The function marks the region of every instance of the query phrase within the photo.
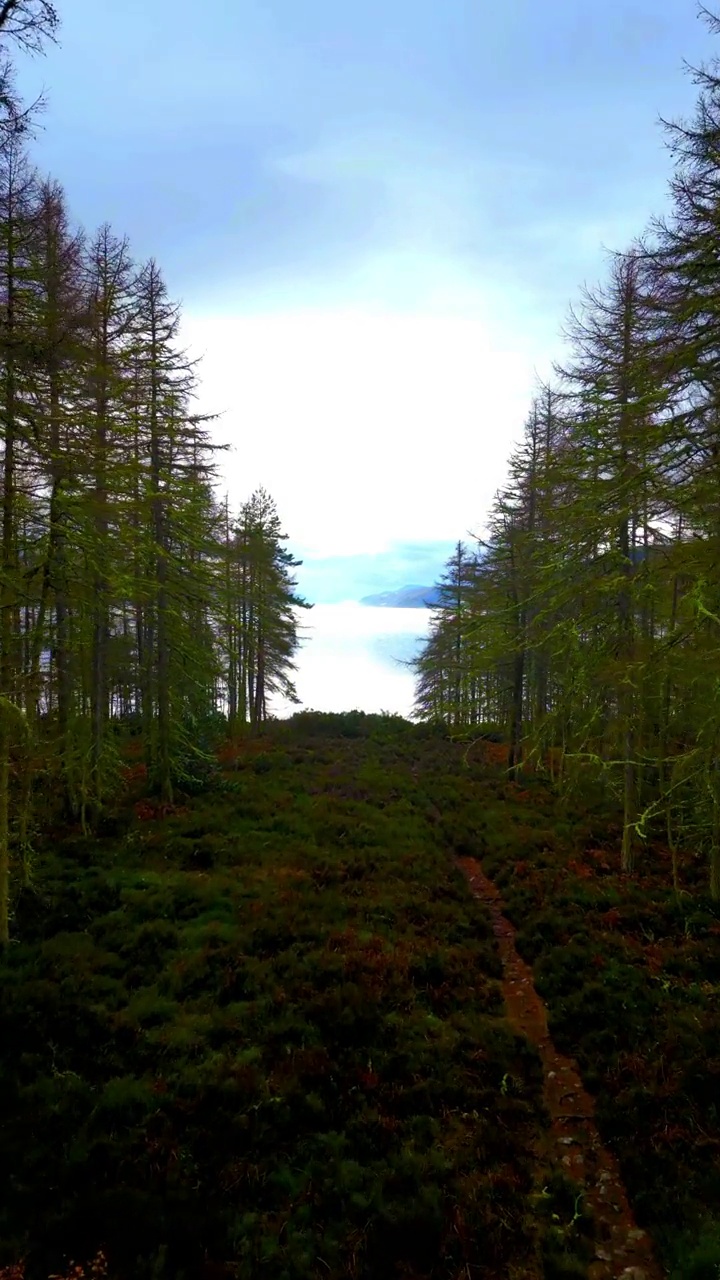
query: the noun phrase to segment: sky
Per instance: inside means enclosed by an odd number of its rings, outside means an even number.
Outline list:
[[[21,68],[21,85],[29,96],[44,88],[48,104],[34,152],[37,163],[65,185],[73,214],[90,230],[106,220],[128,236],[139,261],[154,255],[183,311],[183,340],[201,360],[201,408],[219,413],[215,437],[233,448],[223,459],[222,482],[236,506],[262,483],[275,498],[293,552],[304,559],[299,585],[309,598],[327,606],[437,577],[456,540],[480,532],[537,383],[562,354],[561,326],[581,285],[602,279],[607,250],[623,249],[667,203],[671,164],[658,120],[691,114],[697,90],[683,68],[719,51],[691,0],[631,0],[595,6],[584,0],[343,0],[127,0],[123,5],[62,0],[60,46]]]

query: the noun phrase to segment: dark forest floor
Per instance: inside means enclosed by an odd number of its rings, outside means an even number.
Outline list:
[[[572,813],[539,783],[510,787],[480,744],[472,750],[395,721],[317,716],[225,752],[222,770],[204,792],[161,814],[135,790],[98,838],[60,829],[49,831],[35,861],[34,886],[16,902],[13,944],[0,969],[0,1266],[23,1261],[27,1280],[41,1280],[103,1250],[115,1280],[348,1277],[360,1280],[510,1280],[552,1278],[655,1275],[644,1230],[674,1280],[717,1280],[720,1259],[720,1118],[719,914],[700,893],[701,871],[690,858],[683,869],[688,895],[675,902],[662,850],[649,850],[637,881],[620,878],[610,814]],[[594,1155],[576,1159],[592,1122],[560,1132],[544,1043],[503,999],[503,945],[495,903],[475,899],[457,857],[478,859],[499,890],[542,999],[557,1052],[576,1061],[583,1080],[583,1116],[595,1109]],[[622,1178],[630,1201],[618,1209],[631,1240],[608,1230],[597,1198],[622,1194]]]
[[[661,1275],[648,1233],[637,1227],[614,1155],[603,1143],[594,1120],[594,1100],[584,1087],[576,1063],[559,1053],[549,1032],[546,1006],[535,989],[531,968],[520,958],[515,943],[516,931],[505,916],[497,887],[486,877],[478,860],[466,857],[459,860],[474,894],[489,908],[503,966],[502,990],[506,1016],[513,1029],[526,1036],[539,1050],[544,1073],[544,1098],[551,1121],[537,1152],[541,1164],[548,1156],[555,1167],[566,1167],[578,1184],[577,1209],[582,1205],[592,1221],[597,1245],[587,1273],[592,1280],[614,1280],[618,1276],[661,1280]]]

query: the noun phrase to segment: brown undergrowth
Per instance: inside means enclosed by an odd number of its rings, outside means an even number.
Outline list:
[[[546,1007],[534,988],[532,970],[520,957],[515,946],[515,929],[503,913],[500,892],[484,873],[478,860],[467,856],[457,859],[468,879],[473,894],[489,909],[503,967],[502,989],[509,1024],[538,1048],[544,1071],[544,1098],[552,1122],[542,1141],[539,1153],[567,1170],[579,1185],[585,1207],[590,1211],[596,1230],[595,1257],[588,1270],[589,1280],[660,1280],[664,1274],[657,1263],[648,1234],[638,1227],[628,1201],[616,1158],[602,1142],[594,1119],[594,1101],[584,1087],[576,1063],[558,1052],[548,1031]]]
[[[24,1280],[43,1280],[104,1249],[110,1280],[327,1280],[541,1280],[537,1226],[551,1222],[544,1205],[532,1208],[533,1144],[544,1123],[540,1063],[533,1048],[506,1024],[499,990],[500,966],[487,915],[449,861],[411,765],[426,752],[403,725],[393,737],[344,736],[331,721],[329,734],[267,735],[261,747],[223,754],[223,770],[201,794],[178,796],[172,809],[142,796],[142,772],[132,771],[125,803],[101,836],[59,829],[48,835],[34,869],[34,884],[15,901],[15,943],[0,964],[0,1266],[24,1266]]]
[[[112,1280],[511,1280],[603,1280],[638,1265],[653,1280],[640,1230],[650,1233],[673,1280],[716,1280],[719,1256],[703,1222],[720,1200],[718,1097],[720,1022],[712,1000],[720,970],[716,911],[700,895],[691,859],[682,862],[682,896],[673,898],[663,852],[650,850],[635,881],[621,878],[612,811],[577,812],[536,778],[508,787],[499,763],[427,729],[358,716],[309,716],[270,729],[262,741],[227,745],[202,788],[164,809],[143,793],[144,777],[130,753],[126,796],[95,837],[58,827],[47,832],[29,884],[14,902],[15,942],[0,964],[0,1267],[25,1259],[25,1280],[43,1280],[104,1248]],[[506,904],[503,912],[483,880],[484,901],[476,900],[449,852],[480,860]]]
[[[557,793],[548,780],[526,772],[518,784],[509,784],[499,762],[490,761],[481,743],[457,747],[465,767],[447,766],[427,782],[428,799],[440,813],[439,826],[448,845],[461,856],[476,857],[501,893],[507,918],[517,930],[517,952],[532,968],[535,988],[548,1009],[549,1029],[558,1051],[577,1062],[583,1083],[594,1100],[596,1122],[603,1142],[617,1161],[638,1227],[647,1231],[671,1280],[717,1280],[720,1270],[720,909],[707,896],[707,867],[691,846],[676,850],[677,889],[673,885],[673,856],[652,829],[639,850],[635,875],[622,875],[620,864],[621,817],[610,799],[591,792]]]

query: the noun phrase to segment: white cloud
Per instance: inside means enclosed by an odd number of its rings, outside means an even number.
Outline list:
[[[194,354],[203,354],[201,407],[226,412],[215,433],[236,447],[222,467],[236,505],[262,482],[275,498],[292,546],[307,558],[385,552],[397,541],[453,540],[481,528],[496,490],[505,478],[508,454],[521,433],[538,372],[548,375],[552,357],[561,355],[560,331],[571,289],[558,306],[548,299],[577,263],[577,282],[602,263],[601,241],[623,248],[630,219],[600,207],[579,217],[576,207],[558,208],[547,164],[530,156],[494,154],[492,145],[469,158],[447,141],[386,121],[380,126],[328,128],[311,147],[267,159],[267,168],[293,183],[320,184],[367,213],[367,244],[355,242],[342,269],[287,272],[252,293],[188,309],[183,335]],[[227,290],[232,289],[233,271],[229,263]]]
[[[214,429],[216,439],[230,441],[235,451],[221,460],[233,503],[239,503],[261,482],[272,493],[293,546],[314,556],[383,552],[397,541],[455,539],[481,524],[497,487],[503,481],[510,446],[520,433],[534,385],[534,367],[543,363],[537,318],[522,316],[522,299],[486,297],[440,264],[408,258],[402,262],[373,260],[348,292],[382,295],[395,290],[397,307],[363,301],[344,308],[300,307],[286,311],[186,316],[182,335],[193,354],[203,354],[201,407],[226,413]]]
[[[498,225],[497,212],[510,208],[516,213],[546,204],[553,192],[552,171],[541,159],[498,151],[497,145],[473,148],[472,152],[455,145],[446,133],[434,134],[402,120],[394,128],[391,120],[373,128],[327,132],[304,150],[268,158],[265,167],[297,183],[319,187],[369,210],[374,245],[384,244],[395,254],[424,248],[426,252],[451,253],[472,242],[491,253],[493,241],[502,227]]]

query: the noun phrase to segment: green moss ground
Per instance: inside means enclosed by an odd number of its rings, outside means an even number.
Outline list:
[[[706,897],[707,865],[688,851],[680,859],[680,894],[673,892],[670,855],[660,842],[649,841],[639,852],[637,876],[620,875],[618,818],[601,807],[561,801],[543,784],[530,779],[515,787],[502,782],[500,772],[472,765],[451,784],[440,776],[428,783],[428,791],[443,815],[442,831],[448,845],[479,857],[502,891],[508,915],[518,929],[517,950],[533,965],[536,987],[548,1006],[550,1031],[559,1050],[577,1059],[586,1085],[596,1097],[600,1135],[618,1157],[636,1218],[652,1235],[672,1280],[716,1280],[720,1273],[720,906]]]
[[[112,1280],[356,1277],[360,1280],[441,1280],[583,1276],[589,1251],[569,1228],[578,1208],[574,1189],[536,1166],[531,1152],[545,1125],[538,1055],[501,1018],[499,962],[485,911],[470,895],[451,853],[477,855],[502,889],[523,956],[532,963],[558,1048],[575,1057],[597,1101],[600,1132],[618,1156],[637,1218],[654,1236],[673,1280],[717,1280],[720,1264],[720,912],[704,895],[705,869],[690,854],[681,862],[682,894],[675,896],[663,847],[647,847],[636,880],[620,877],[612,813],[563,803],[538,781],[510,787],[482,752],[393,720],[309,715],[273,729],[266,740],[244,746],[180,812],[151,820],[128,801],[94,838],[62,830],[50,831],[34,867],[34,886],[15,901],[14,943],[0,965],[0,1266],[24,1257],[29,1280],[105,1248]]]
[[[543,1214],[534,1212],[531,1144],[543,1126],[540,1066],[534,1050],[510,1032],[500,1015],[499,964],[486,917],[452,864],[423,782],[442,767],[451,778],[459,762],[448,745],[391,723],[370,737],[354,721],[319,718],[285,730],[240,758],[206,793],[187,800],[184,812],[154,820],[118,817],[103,838],[53,831],[35,862],[34,887],[16,902],[13,945],[1,965],[0,985],[0,1264],[25,1257],[29,1280],[105,1248],[112,1274],[127,1280],[219,1274],[292,1280],[308,1277],[498,1277],[539,1275]]]

